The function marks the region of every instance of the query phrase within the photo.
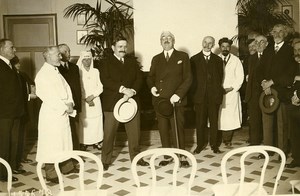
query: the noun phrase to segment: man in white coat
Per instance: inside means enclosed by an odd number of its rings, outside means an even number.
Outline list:
[[[37,96],[42,100],[42,103],[39,114],[38,131],[38,140],[36,160],[46,162],[45,167],[46,179],[54,183],[58,183],[58,179],[54,168],[53,161],[54,161],[52,156],[58,153],[65,151],[72,150],[72,140],[69,119],[69,115],[76,115],[76,111],[73,110],[74,104],[71,91],[69,85],[60,73],[57,67],[60,66],[60,62],[61,56],[57,47],[53,46],[46,48],[43,54],[45,61],[46,61],[38,73],[35,79]],[[60,165],[63,173],[77,172],[72,161],[66,161]]]
[[[223,101],[219,111],[219,130],[222,130],[223,141],[226,146],[231,146],[232,137],[234,132],[233,131],[241,127],[242,119],[242,112],[240,95],[239,90],[243,82],[244,78],[244,73],[242,64],[238,57],[230,53],[232,42],[233,41],[225,37],[219,40],[219,45],[221,52],[219,56],[223,59],[224,71],[224,75],[223,88],[225,89],[225,93],[223,97]]]

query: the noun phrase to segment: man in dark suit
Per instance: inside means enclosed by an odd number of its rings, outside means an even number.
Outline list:
[[[225,92],[222,86],[224,73],[223,67],[223,63],[222,59],[218,56],[211,52],[211,50],[214,46],[215,42],[214,38],[210,36],[205,36],[202,42],[203,50],[197,54],[191,57],[191,62],[193,77],[193,84],[191,90],[193,97],[194,107],[196,115],[197,146],[195,150],[194,149],[194,154],[198,154],[207,146],[208,142],[208,134],[210,139],[210,145],[214,153],[222,153],[219,149],[221,142],[221,131],[218,131],[218,116],[220,104],[222,103],[223,95]],[[207,126],[209,122],[209,133]]]
[[[290,97],[291,102],[287,107],[287,111],[289,123],[291,147],[291,151],[293,160],[288,164],[286,166],[287,168],[291,168],[300,167],[300,141],[299,143],[300,137],[300,85],[300,39],[296,42],[295,42],[293,46],[294,50],[294,57],[297,64],[298,70],[293,87],[289,92],[288,97],[289,99]]]
[[[108,170],[109,166],[112,162],[113,148],[117,130],[120,122],[114,117],[113,112],[114,107],[121,98],[128,100],[129,98],[133,98],[139,104],[138,95],[142,85],[142,73],[136,59],[126,56],[127,46],[127,39],[121,36],[115,37],[112,47],[113,53],[106,58],[100,68],[100,78],[103,85],[103,91],[101,99],[102,101],[102,108],[104,112],[104,134],[102,150],[102,157],[101,157],[104,168],[104,170]],[[125,123],[126,135],[127,133],[130,159],[132,160],[140,151],[139,143],[140,139],[140,113],[138,110],[137,113],[133,119]],[[150,164],[141,159],[140,159],[137,164],[143,166],[147,166]]]
[[[190,64],[188,55],[185,52],[174,50],[175,38],[171,32],[167,31],[161,33],[160,41],[164,51],[153,57],[149,74],[147,80],[148,85],[151,89],[151,92],[153,96],[152,102],[157,115],[158,127],[162,143],[162,147],[172,147],[176,147],[181,149],[185,149],[184,124],[184,107],[187,103],[187,99],[186,95],[192,82],[192,77]],[[176,107],[177,133],[176,133],[174,116],[169,118],[158,113],[159,108],[158,104],[160,99],[165,99]],[[163,166],[168,164],[173,160],[169,157],[165,157],[165,160],[159,163]],[[190,165],[186,162],[185,157],[181,157],[181,166],[186,167]],[[169,130],[169,124],[171,124],[171,133]],[[176,146],[177,140],[178,139],[179,146]]]
[[[61,74],[65,79],[69,85],[71,89],[73,99],[75,104],[74,108],[77,112],[77,115],[74,117],[69,116],[70,123],[71,129],[73,146],[73,150],[79,150],[79,140],[76,127],[76,121],[78,121],[78,117],[77,116],[81,111],[81,87],[80,82],[79,69],[77,65],[70,62],[70,56],[71,58],[70,52],[70,48],[65,44],[60,44],[59,46],[58,44],[59,51],[62,57],[61,61],[61,65],[58,67],[59,71]]]
[[[280,101],[279,107],[275,112],[270,114],[262,113],[263,123],[263,140],[264,145],[278,146],[282,150],[287,154],[289,149],[288,148],[288,124],[286,110],[286,104],[289,100],[284,99],[284,90],[288,87],[292,86],[294,79],[295,75],[297,72],[297,66],[295,66],[293,55],[293,48],[284,40],[288,35],[288,27],[281,24],[279,24],[274,26],[271,32],[274,41],[274,45],[267,48],[264,52],[264,58],[261,59],[262,69],[261,74],[262,72],[261,81],[260,79],[262,88],[266,95],[271,94],[271,87],[278,91],[278,97]],[[274,141],[275,131],[276,130],[274,126],[277,126],[277,145]],[[263,159],[263,156],[258,157]]]
[[[21,118],[24,113],[24,106],[22,90],[21,82],[16,70],[10,63],[10,61],[15,55],[16,50],[11,40],[5,39],[0,39],[0,100],[0,157],[7,161],[10,165],[12,169],[14,174],[19,174],[16,161],[18,141],[18,135],[20,123]],[[0,181],[7,181],[7,173],[4,167],[1,164],[0,169]],[[13,177],[13,181],[17,181],[19,178]]]
[[[264,56],[263,52],[267,46],[268,42],[266,37],[262,35],[258,35],[253,42],[255,43],[257,52],[249,56],[248,61],[248,71],[249,73],[247,77],[247,84],[245,98],[248,107],[249,123],[249,141],[250,145],[260,145],[262,141],[263,132],[262,125],[262,114],[261,110],[259,106],[259,99],[262,91],[261,86],[261,81],[259,81],[259,67],[263,65],[261,65],[261,60]]]

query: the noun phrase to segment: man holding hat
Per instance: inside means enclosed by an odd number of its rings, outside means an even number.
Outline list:
[[[102,162],[105,170],[108,170],[109,166],[112,162],[112,158],[114,142],[117,130],[120,122],[116,118],[113,111],[115,106],[121,98],[125,102],[129,101],[133,99],[138,103],[138,94],[142,85],[142,73],[136,59],[126,56],[127,46],[127,39],[121,36],[117,36],[112,45],[113,54],[108,56],[103,62],[100,68],[100,78],[103,85],[102,102],[102,109],[104,112],[104,131],[102,151]],[[122,124],[124,121],[128,142],[129,152],[131,161],[140,151],[139,145],[140,135],[140,114],[138,110],[136,115],[128,121],[128,119],[123,119]],[[147,166],[150,164],[141,159],[136,164],[143,166]]]
[[[147,80],[147,82],[153,96],[152,102],[157,115],[158,127],[162,143],[162,147],[166,148],[171,147],[176,147],[181,149],[185,149],[184,128],[184,107],[187,103],[186,95],[192,82],[192,77],[190,64],[188,55],[185,52],[174,50],[175,39],[174,35],[168,31],[163,31],[160,37],[160,42],[164,52],[162,52],[153,57],[151,64],[150,71]],[[158,164],[162,166],[169,164],[173,160],[169,157],[165,157],[165,159]],[[188,168],[189,164],[185,159],[185,157],[181,157],[181,166]],[[173,114],[173,105],[177,113]],[[171,134],[170,131],[169,123],[171,126]]]
[[[233,41],[225,37],[219,40],[219,45],[221,52],[219,56],[223,59],[224,73],[223,88],[225,89],[225,93],[223,97],[223,101],[220,108],[219,119],[219,130],[222,130],[223,136],[223,141],[226,146],[231,146],[231,143],[234,132],[233,131],[241,127],[242,119],[242,113],[241,100],[239,90],[241,88],[244,78],[244,73],[242,64],[239,58],[231,53],[230,52]]]

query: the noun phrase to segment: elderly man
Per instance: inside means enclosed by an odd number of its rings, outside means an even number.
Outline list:
[[[295,81],[293,87],[289,92],[288,97],[291,101],[291,104],[288,104],[287,111],[289,123],[290,133],[291,148],[292,156],[293,160],[288,164],[286,166],[287,168],[291,168],[300,167],[300,142],[299,144],[300,136],[300,120],[299,122],[300,116],[300,64],[300,40],[299,40],[293,44],[294,52],[294,56],[298,69],[297,75],[296,75],[294,79]]]
[[[0,39],[0,90],[1,94],[0,105],[0,157],[7,161],[10,165],[12,169],[14,174],[18,174],[23,172],[18,170],[16,161],[17,157],[17,152],[18,140],[19,132],[20,120],[24,113],[24,104],[23,99],[22,88],[19,77],[15,68],[15,67],[10,64],[10,60],[14,58],[16,50],[11,40],[5,39]],[[2,164],[0,167],[0,181],[7,181],[7,173]],[[13,176],[13,181],[17,181],[19,179]]]
[[[64,78],[59,72],[58,67],[60,64],[61,56],[57,47],[53,46],[45,49],[43,53],[44,59],[46,61],[38,73],[35,79],[36,87],[36,94],[42,101],[42,103],[39,114],[38,131],[38,139],[36,160],[45,162],[46,163],[45,167],[46,179],[54,183],[58,183],[58,179],[53,164],[53,155],[65,151],[72,150],[72,141],[69,116],[75,116],[76,112],[73,108],[74,104],[70,87]],[[69,172],[78,173],[78,170],[74,166],[72,161],[66,161],[61,165],[62,169],[62,173],[68,174]]]
[[[286,111],[286,103],[290,101],[284,98],[284,93],[285,89],[293,85],[295,75],[297,72],[297,67],[295,64],[293,56],[293,48],[284,40],[288,35],[288,27],[282,24],[278,24],[273,27],[271,32],[274,41],[274,45],[267,48],[264,52],[264,58],[261,59],[262,69],[260,72],[262,74],[260,79],[262,88],[266,95],[271,94],[271,88],[276,90],[278,93],[278,97],[280,101],[278,109],[273,113],[262,113],[263,123],[263,144],[266,145],[277,146],[287,154],[288,152],[288,127]],[[276,130],[274,126],[277,126],[277,145],[274,141],[275,131]],[[259,158],[263,158],[263,156],[259,154]]]
[[[188,55],[184,52],[174,49],[175,39],[174,35],[168,31],[161,32],[160,41],[163,51],[160,53],[153,57],[149,74],[147,80],[148,86],[150,87],[152,95],[152,102],[157,114],[158,126],[162,144],[162,147],[174,147],[182,149],[185,149],[184,128],[184,107],[187,103],[186,95],[192,82],[192,77],[190,64]],[[172,104],[176,109],[176,114],[177,126],[175,123],[174,115],[162,115],[159,111],[159,104],[161,100],[164,100],[171,105]],[[161,161],[160,165],[164,166],[170,163],[173,159],[165,157],[165,160]],[[181,165],[183,167],[188,167],[189,163],[182,156]],[[171,132],[168,131],[170,130],[169,123],[171,126]]]
[[[222,85],[224,73],[222,59],[211,51],[215,44],[215,40],[212,36],[207,36],[203,38],[202,44],[203,50],[197,54],[193,56],[190,60],[192,68],[193,78],[193,83],[191,88],[191,92],[193,97],[194,107],[196,114],[197,147],[194,151],[194,154],[198,154],[205,149],[208,143],[208,134],[210,139],[210,145],[214,153],[222,153],[219,149],[220,142],[218,140],[221,136],[217,135],[221,133],[218,130],[218,120],[219,108],[223,98],[224,90]],[[208,130],[208,128],[208,121],[210,126]]]
[[[231,146],[231,143],[234,132],[234,130],[241,128],[242,118],[242,112],[240,95],[239,90],[241,87],[244,79],[244,75],[243,68],[242,64],[238,57],[230,53],[232,42],[233,41],[225,37],[219,40],[219,47],[221,51],[220,57],[223,59],[224,71],[225,76],[223,82],[223,88],[225,89],[225,93],[223,96],[223,101],[219,112],[219,130],[222,130],[223,134],[223,141],[226,146]]]
[[[249,119],[249,141],[250,145],[260,145],[262,141],[263,130],[262,127],[262,114],[261,110],[259,106],[259,98],[261,94],[262,90],[260,85],[259,76],[259,68],[264,65],[261,65],[261,60],[264,56],[264,52],[263,52],[266,48],[268,44],[267,37],[260,35],[255,38],[254,44],[255,42],[257,52],[250,56],[248,60],[248,69],[249,73],[247,77],[248,78],[246,91],[245,100],[247,102]]]

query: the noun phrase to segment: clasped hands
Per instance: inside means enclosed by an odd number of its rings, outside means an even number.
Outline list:
[[[66,111],[67,114],[72,114],[74,110],[73,107],[73,103],[69,102],[71,103],[68,103],[66,104],[68,108]]]
[[[180,101],[180,97],[176,94],[173,94],[170,99],[171,104],[172,104],[176,103]],[[158,91],[156,87],[152,87],[151,90],[152,95],[156,97],[158,97],[160,94],[159,95]]]
[[[130,98],[134,96],[136,93],[133,89],[128,88],[124,88],[121,93],[125,94],[123,96],[124,101],[126,101]]]
[[[96,106],[95,105],[93,101],[93,99],[96,97],[93,95],[88,96],[85,100],[88,104],[90,107]]]
[[[300,106],[300,100],[297,95],[298,94],[294,94],[292,98],[291,99],[292,104],[296,106]]]
[[[266,95],[270,95],[271,93],[271,86],[275,83],[271,80],[264,80],[261,82],[261,86],[263,90]]]

